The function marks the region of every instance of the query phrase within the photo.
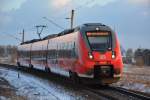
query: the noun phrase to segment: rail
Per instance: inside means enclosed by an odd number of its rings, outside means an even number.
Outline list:
[[[98,96],[101,96],[108,99],[113,100],[119,100],[123,98],[123,100],[125,99],[126,100],[126,99],[139,100],[150,100],[150,96],[141,94],[141,93],[134,92],[120,87],[109,86],[93,85],[89,85],[91,86],[87,85],[81,84],[78,86],[81,87],[88,91],[93,93]],[[45,72],[37,69],[35,70],[28,70],[30,69],[26,67],[22,67],[22,70],[18,70],[20,69],[15,65],[1,64],[0,65],[2,67],[8,68],[10,69],[22,71],[27,73],[36,75],[36,76],[48,79],[53,79],[51,78],[53,77],[49,78],[51,75],[46,75],[49,74]],[[65,81],[69,81],[69,80],[64,78]],[[55,81],[59,81],[59,79],[57,78],[58,80]],[[54,74],[52,75],[54,76],[56,75]],[[57,76],[55,76],[57,77],[59,76]],[[62,78],[59,78],[61,79],[62,79]],[[60,76],[61,77],[63,76]]]

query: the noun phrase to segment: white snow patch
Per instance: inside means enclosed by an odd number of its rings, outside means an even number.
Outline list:
[[[113,85],[116,85],[120,87],[133,90],[147,93],[150,93],[150,85],[149,87],[150,80],[150,76],[149,78],[150,74],[150,68],[146,66],[138,66],[134,65],[124,64],[124,68],[123,73],[124,71],[122,79],[118,82]]]
[[[148,88],[144,85],[146,84],[134,83],[132,83],[128,82],[130,83],[123,85],[125,86],[121,86],[124,88],[133,90],[138,91],[145,92],[146,93],[150,93],[150,88]]]
[[[0,96],[0,100],[11,100],[3,96]]]
[[[19,79],[18,77],[18,73],[14,71],[10,71],[10,70],[8,71],[4,69],[0,69],[1,72],[5,72],[1,74],[3,75],[0,75],[2,77],[3,77],[12,85],[17,89],[17,94],[23,96],[27,97],[30,100],[40,100],[44,98],[44,100],[57,100],[58,98],[54,95],[51,93],[54,91],[49,90],[48,87],[43,84],[39,81],[38,81],[35,79],[31,77],[26,76],[22,74],[21,74]]]
[[[9,83],[17,89],[17,94],[23,96],[27,97],[30,100],[59,100],[59,99],[62,100],[68,100],[83,99],[81,95],[75,97],[74,95],[77,95],[71,92],[73,91],[69,91],[65,89],[63,89],[65,88],[61,86],[48,81],[49,80],[44,80],[30,75],[28,74],[20,73],[20,78],[18,78],[18,73],[15,71],[10,70],[6,69],[0,69],[1,74],[0,75],[1,76],[5,78]]]

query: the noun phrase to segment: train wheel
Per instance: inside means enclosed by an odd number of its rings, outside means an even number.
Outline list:
[[[72,71],[69,72],[71,81],[75,84],[79,84],[80,82],[80,80],[76,72],[70,72]]]
[[[20,62],[17,62],[17,68],[20,69],[21,67],[21,66]]]
[[[29,64],[29,68],[32,69],[33,69],[33,65],[31,64]]]
[[[51,73],[51,72],[50,68],[46,67],[45,68],[45,72],[50,73]]]

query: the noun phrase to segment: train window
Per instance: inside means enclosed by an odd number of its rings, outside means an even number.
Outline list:
[[[65,46],[64,53],[64,57],[67,57],[67,48],[68,46],[66,42],[65,44],[64,48]]]
[[[87,32],[87,35],[90,46],[92,50],[97,51],[106,51],[109,47],[110,49],[111,43],[111,35],[107,32]]]
[[[75,43],[73,41],[72,46],[72,52],[71,55],[72,53],[72,58],[76,57],[75,56]]]

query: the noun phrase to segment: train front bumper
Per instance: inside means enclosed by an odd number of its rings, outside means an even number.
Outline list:
[[[83,79],[87,79],[88,80],[89,78],[89,81],[86,82],[93,82],[95,85],[95,83],[104,84],[109,84],[114,83],[118,81],[119,81],[119,80],[121,76],[121,72],[120,71],[118,72],[114,71],[114,67],[111,65],[107,66],[109,65],[103,66],[105,65],[101,66],[98,66],[100,65],[96,66],[98,65],[94,66],[94,68],[89,70],[89,71],[86,72],[88,73],[80,74],[77,75]]]

